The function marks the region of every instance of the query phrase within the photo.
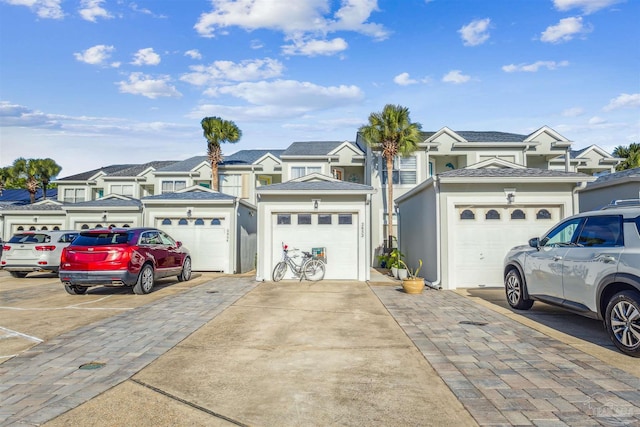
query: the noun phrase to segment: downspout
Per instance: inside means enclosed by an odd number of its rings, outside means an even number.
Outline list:
[[[565,160],[565,172],[569,172],[570,164],[570,147],[568,147],[566,151]]]
[[[434,178],[433,182],[435,193],[436,226],[436,256],[437,260],[436,265],[436,280],[432,282],[425,280],[425,284],[430,287],[437,290],[442,290],[441,281],[441,268],[442,258],[440,240],[441,242],[441,232],[440,199],[440,191],[438,183],[438,177],[437,175],[432,178]]]
[[[526,154],[530,147],[530,146],[531,145],[527,144],[524,149],[523,152],[523,166],[528,167],[527,160],[527,156]]]
[[[572,208],[573,210],[572,215],[579,213],[579,201],[578,192],[586,188],[587,182],[583,181],[579,183],[573,188],[572,195],[572,204],[573,204]]]

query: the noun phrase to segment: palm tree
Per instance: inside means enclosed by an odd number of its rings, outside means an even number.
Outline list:
[[[57,176],[63,168],[50,158],[45,159],[37,159],[36,162],[37,176],[40,181],[41,187],[43,190],[43,199],[46,199],[46,191],[52,178]]]
[[[208,159],[211,165],[212,173],[212,189],[219,192],[218,164],[223,160],[222,152],[220,144],[226,142],[235,143],[241,138],[242,132],[233,121],[224,120],[218,117],[206,117],[201,120],[204,136],[207,140],[207,153]]]
[[[11,171],[11,167],[3,167],[1,168],[0,169],[0,194],[1,196],[3,191],[7,186],[7,185],[10,181],[12,175]]]
[[[379,151],[386,162],[387,205],[388,243],[388,248],[392,247],[393,231],[393,162],[396,155],[407,156],[417,149],[417,145],[421,139],[421,123],[411,123],[409,109],[398,105],[386,104],[381,112],[369,114],[368,125],[361,126],[358,131],[362,136],[366,144],[375,151]]]
[[[614,149],[613,154],[616,157],[625,159],[621,163],[616,166],[617,171],[625,170],[640,167],[640,144],[636,143],[632,143],[627,147],[623,146],[619,146]]]
[[[37,176],[38,172],[37,165],[37,161],[33,159],[18,158],[13,162],[12,169],[13,175],[16,180],[24,182],[26,188],[30,194],[30,202],[31,204],[35,203],[35,197],[38,187],[38,181]]]

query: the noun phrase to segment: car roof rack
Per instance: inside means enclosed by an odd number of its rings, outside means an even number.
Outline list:
[[[640,198],[638,199],[623,199],[613,200],[607,205],[603,207],[602,206],[602,210],[609,209],[627,207],[640,207]]]

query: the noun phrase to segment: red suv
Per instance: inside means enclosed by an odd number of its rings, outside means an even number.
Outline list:
[[[61,256],[59,276],[67,292],[74,295],[85,294],[89,286],[132,286],[135,294],[147,294],[152,290],[155,280],[165,277],[176,275],[179,281],[188,281],[191,277],[191,259],[187,249],[164,232],[154,228],[111,228],[109,229],[95,229],[82,231],[70,246],[65,247]]]

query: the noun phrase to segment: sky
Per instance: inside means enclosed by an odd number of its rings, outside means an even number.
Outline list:
[[[217,116],[234,122],[243,131],[239,143],[222,145],[225,156],[244,149],[285,149],[294,141],[354,141],[359,127],[366,124],[370,113],[380,112],[387,103],[408,107],[412,121],[420,123],[424,131],[436,131],[446,126],[455,131],[493,131],[527,134],[547,125],[571,141],[575,150],[595,144],[610,153],[617,146],[640,141],[640,0],[117,0],[0,0],[0,167],[11,165],[16,158],[53,158],[62,168],[59,178],[114,164],[144,163],[156,160],[181,160],[206,153],[206,143],[200,123],[204,117]]]

